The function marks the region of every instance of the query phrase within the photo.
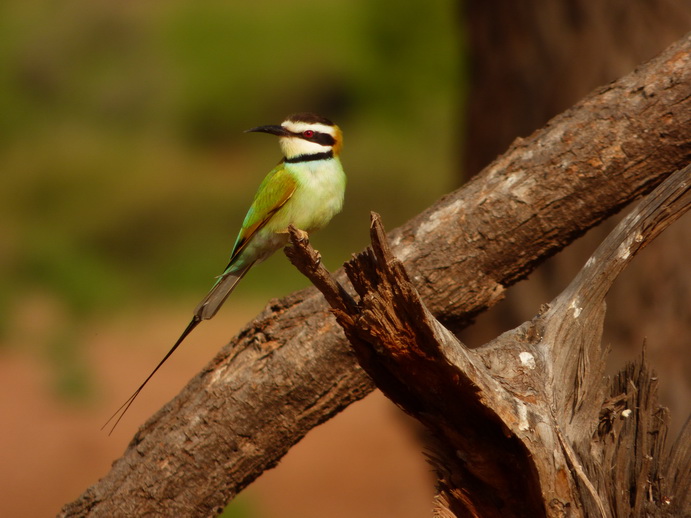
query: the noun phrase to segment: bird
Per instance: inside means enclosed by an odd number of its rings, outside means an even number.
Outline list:
[[[340,160],[343,138],[341,129],[328,119],[313,113],[290,114],[280,125],[267,125],[255,127],[245,131],[277,135],[283,157],[261,182],[243,222],[231,252],[229,262],[208,293],[195,308],[192,319],[173,346],[138,388],[104,424],[102,429],[115,419],[110,435],[141,391],[153,376],[193,330],[203,321],[213,318],[239,282],[252,267],[266,259],[289,242],[288,226],[292,225],[302,234],[316,231],[327,225],[332,218],[342,210],[346,185],[346,177]]]

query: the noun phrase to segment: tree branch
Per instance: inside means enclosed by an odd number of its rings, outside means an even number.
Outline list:
[[[688,492],[680,482],[674,489],[666,481],[689,475],[686,466],[676,466],[676,471],[665,473],[668,465],[664,444],[666,421],[654,418],[661,412],[645,365],[620,375],[608,399],[604,396],[609,387],[603,375],[607,357],[600,348],[605,294],[632,257],[691,207],[691,165],[668,178],[613,230],[567,289],[540,315],[477,350],[469,350],[438,322],[422,302],[400,262],[391,254],[378,215],[372,215],[372,247],[346,264],[347,274],[360,300],[338,300],[334,293],[345,293],[315,259],[314,250],[291,229],[294,246],[288,257],[322,292],[327,292],[337,319],[349,339],[361,366],[388,397],[424,424],[434,437],[431,460],[439,475],[440,503],[455,516],[510,517],[561,516],[569,508],[573,516],[618,516],[659,515],[680,508]],[[612,433],[610,427],[591,440],[600,422],[601,409],[611,407],[611,397],[627,405],[608,420],[622,415],[636,425]],[[636,388],[633,400],[630,395],[632,382]]]
[[[402,260],[414,285],[433,314],[444,324],[458,328],[501,299],[506,288],[526,275],[540,262],[628,203],[647,192],[691,159],[691,36],[686,36],[658,57],[626,77],[600,89],[526,139],[518,139],[509,150],[463,188],[451,194],[391,234],[393,253]],[[149,513],[174,516],[211,516],[218,512],[234,495],[281,458],[306,433],[373,389],[370,380],[356,365],[343,336],[317,290],[308,289],[271,303],[255,320],[248,324],[184,390],[141,427],[121,459],[115,462],[111,471],[77,500],[65,506],[59,516],[137,516]]]

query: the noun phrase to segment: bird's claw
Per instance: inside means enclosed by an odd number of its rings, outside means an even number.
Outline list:
[[[300,229],[296,229],[296,233],[300,241],[304,241],[305,242],[309,241],[309,234],[305,231]]]

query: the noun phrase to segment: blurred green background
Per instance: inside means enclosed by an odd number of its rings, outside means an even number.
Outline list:
[[[278,122],[294,111],[315,111],[336,121],[346,134],[343,160],[349,179],[345,211],[313,239],[329,268],[335,268],[366,244],[370,209],[381,213],[389,229],[403,222],[455,186],[463,91],[463,37],[460,33],[458,5],[450,0],[407,2],[350,0],[233,2],[226,0],[147,2],[41,1],[3,0],[0,9],[0,343],[20,344],[32,322],[35,304],[47,304],[62,318],[49,321],[44,343],[30,345],[49,360],[55,372],[55,388],[68,398],[88,398],[93,386],[82,358],[85,345],[78,332],[89,319],[125,313],[145,313],[153,307],[190,303],[190,311],[226,263],[236,233],[259,182],[280,157],[275,138],[243,134],[243,129]],[[236,296],[268,300],[308,284],[280,253],[248,274]]]

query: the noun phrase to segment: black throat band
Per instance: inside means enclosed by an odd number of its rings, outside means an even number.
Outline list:
[[[333,158],[333,151],[327,151],[319,153],[311,154],[306,154],[300,155],[290,158],[284,158],[284,163],[297,163],[329,159]]]

